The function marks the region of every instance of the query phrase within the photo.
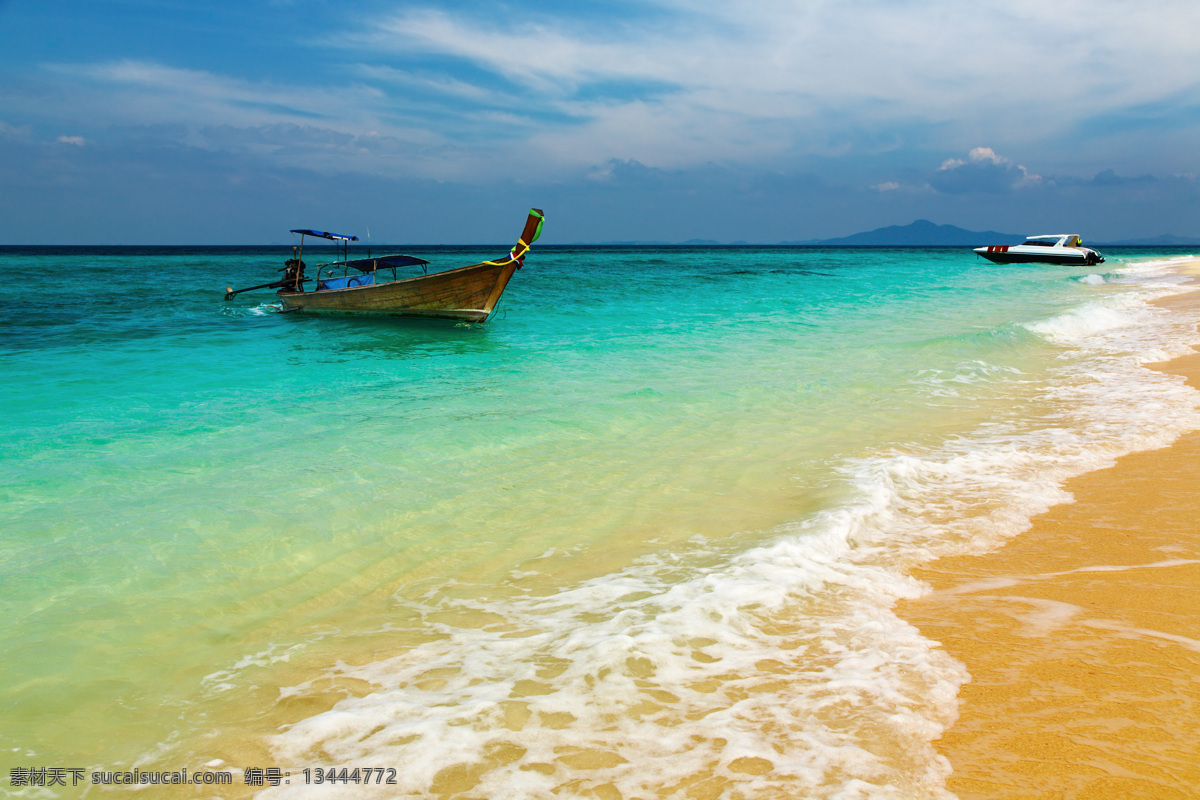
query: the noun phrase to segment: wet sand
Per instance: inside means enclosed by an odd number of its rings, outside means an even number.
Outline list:
[[[960,718],[936,745],[955,767],[948,786],[961,800],[1052,799],[1088,800],[1200,798],[1200,434],[1183,436],[1173,446],[1123,457],[1114,467],[1079,477],[1065,486],[1077,502],[1057,506],[1034,520],[1033,528],[990,555],[942,559],[916,575],[934,586],[933,594],[901,604],[897,611],[965,664],[973,679],[960,692]],[[1199,354],[1153,367],[1183,376],[1200,389]],[[1169,300],[1166,304],[1200,304],[1200,291]]]

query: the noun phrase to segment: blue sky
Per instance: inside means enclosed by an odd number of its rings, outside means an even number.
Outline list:
[[[1071,229],[1093,240],[1172,233],[1200,237],[1200,4],[1178,0],[761,0],[749,3],[660,0],[636,3],[328,2],[293,0],[191,3],[138,0],[0,0],[0,243],[266,243],[288,240],[292,226],[343,230],[394,243],[506,242],[530,205],[546,209],[545,242],[712,239],[770,242],[829,237],[926,218],[942,224],[1025,233]]]

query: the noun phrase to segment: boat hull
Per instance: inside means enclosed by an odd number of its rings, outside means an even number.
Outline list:
[[[988,246],[974,249],[976,253],[992,262],[1001,264],[1020,263],[1045,263],[1070,266],[1090,266],[1103,262],[1103,258],[1095,251],[1087,250],[1076,250],[1065,248],[1028,248],[1020,246]]]
[[[483,263],[433,274],[372,285],[311,292],[279,292],[284,311],[298,311],[306,313],[355,314],[408,317],[442,318],[483,323],[491,316],[502,294],[518,265],[515,260],[496,263]]]

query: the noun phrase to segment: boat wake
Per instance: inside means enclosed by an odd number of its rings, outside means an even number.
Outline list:
[[[281,305],[277,303],[262,302],[255,306],[247,307],[233,307],[226,305],[221,306],[219,312],[223,315],[238,318],[267,316],[273,314],[280,313],[284,310]]]

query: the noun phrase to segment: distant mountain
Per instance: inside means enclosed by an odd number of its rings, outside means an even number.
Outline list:
[[[1011,243],[1023,239],[1023,235],[988,231],[971,231],[951,225],[937,225],[923,218],[905,226],[890,226],[839,238],[783,243],[831,246],[976,246]]]
[[[670,246],[676,243],[659,240],[611,240],[594,243],[578,243],[587,246],[589,245],[594,246],[634,246],[638,247],[649,246]]]
[[[952,225],[938,225],[928,220],[920,219],[906,226],[890,226],[839,238],[778,242],[786,246],[811,246],[976,247],[997,244],[1017,244],[1024,240],[1025,235],[992,231],[972,231]],[[1085,245],[1100,247],[1122,246],[1141,247],[1200,246],[1200,237],[1183,237],[1164,234],[1155,237],[1098,242],[1092,242],[1085,236]],[[676,243],[646,240],[612,241],[599,243],[608,246],[722,246],[720,242],[708,239],[692,239]],[[731,246],[747,245],[746,241],[736,241]],[[1063,230],[1064,234],[1076,232]],[[1050,233],[1059,231],[1044,231]]]

